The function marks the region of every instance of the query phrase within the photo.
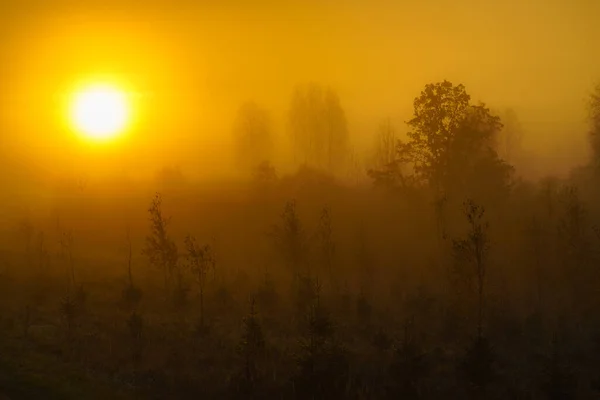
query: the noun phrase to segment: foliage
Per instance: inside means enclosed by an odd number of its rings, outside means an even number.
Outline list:
[[[442,82],[426,85],[420,96],[414,100],[414,116],[407,123],[410,129],[407,142],[398,141],[397,156],[393,163],[388,163],[386,167],[371,171],[370,175],[377,182],[389,184],[401,183],[405,187],[408,182],[401,170],[401,165],[409,164],[414,170],[414,179],[427,183],[435,192],[450,193],[466,193],[475,191],[480,195],[489,193],[491,189],[501,190],[496,195],[508,188],[513,168],[498,157],[495,147],[495,139],[502,126],[499,117],[492,115],[484,104],[474,105],[470,104],[470,97],[462,84],[455,86],[446,80]]]

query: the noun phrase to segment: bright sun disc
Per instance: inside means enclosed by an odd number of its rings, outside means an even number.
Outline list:
[[[86,88],[76,93],[72,106],[72,119],[76,129],[86,136],[93,139],[102,140],[111,138],[122,132],[127,124],[129,109],[125,94],[121,91],[111,86],[98,85]]]

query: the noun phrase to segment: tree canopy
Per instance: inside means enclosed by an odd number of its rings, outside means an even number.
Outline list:
[[[371,176],[383,182],[416,182],[427,185],[438,194],[458,193],[476,196],[482,193],[490,193],[497,189],[508,189],[513,168],[499,157],[495,148],[497,136],[503,126],[499,117],[492,115],[487,107],[482,103],[475,105],[471,104],[471,99],[462,84],[454,85],[449,81],[427,84],[423,91],[414,101],[414,115],[407,123],[410,129],[407,141],[398,141],[396,159],[383,170],[371,171]],[[409,165],[413,171],[409,181],[402,172],[401,165]],[[389,177],[394,174],[401,175],[401,179]]]

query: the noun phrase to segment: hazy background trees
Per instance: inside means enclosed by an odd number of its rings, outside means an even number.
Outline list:
[[[297,86],[292,97],[289,114],[289,130],[294,153],[293,157],[297,163],[318,168],[331,173],[339,172],[347,160],[349,135],[346,117],[337,93],[331,88],[314,83]]]

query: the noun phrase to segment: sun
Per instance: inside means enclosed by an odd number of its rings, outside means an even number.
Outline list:
[[[126,94],[121,90],[114,86],[102,84],[88,86],[76,92],[71,105],[71,117],[74,127],[83,135],[91,139],[98,140],[107,140],[115,137],[124,131],[128,122],[130,112]]]

